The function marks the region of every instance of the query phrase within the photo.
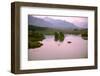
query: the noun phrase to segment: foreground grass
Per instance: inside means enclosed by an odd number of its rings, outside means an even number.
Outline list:
[[[46,38],[44,36],[44,35],[38,32],[29,31],[28,36],[28,48],[37,48],[42,46],[43,44],[39,42]]]

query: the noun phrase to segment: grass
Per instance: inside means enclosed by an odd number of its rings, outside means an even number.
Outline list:
[[[42,28],[42,30],[40,27],[38,31],[38,27],[37,29],[28,29],[28,48],[38,48],[42,46],[43,44],[39,41],[43,41],[41,40],[45,39],[45,35],[54,35],[55,37],[55,41],[61,41],[61,43],[64,39],[64,34],[71,34],[76,35],[80,35],[86,39],[87,39],[88,35],[88,30],[86,29],[72,29],[68,30],[67,28],[67,30],[63,30],[51,29],[46,29]],[[35,28],[36,28],[36,27],[35,26]]]
[[[31,40],[29,43],[29,46],[27,47],[32,48],[37,48],[42,46],[43,44],[37,41],[32,42]]]
[[[44,37],[45,36],[41,33],[34,31],[29,31],[28,34],[28,48],[37,48],[42,46],[43,44],[39,42],[46,38]]]
[[[62,42],[64,39],[64,34],[61,32],[55,32],[55,41],[59,41],[58,40]]]

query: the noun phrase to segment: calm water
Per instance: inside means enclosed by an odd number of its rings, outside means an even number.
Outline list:
[[[76,36],[74,35],[65,35],[65,38],[63,42],[56,41],[54,40],[54,36],[49,36],[51,35],[45,37],[47,38],[45,39],[40,43],[43,43],[43,46],[39,47],[40,48],[30,49],[28,51],[28,60],[47,60],[62,59],[74,59],[83,58],[87,58],[88,56],[88,49],[87,51],[88,47],[87,48],[88,44],[87,42],[89,41],[83,39],[81,36],[77,35]],[[71,41],[71,43],[68,43],[68,41]]]

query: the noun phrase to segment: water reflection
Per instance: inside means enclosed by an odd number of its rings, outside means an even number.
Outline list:
[[[38,48],[30,49],[29,48],[28,55],[28,59],[31,60],[45,60],[60,59],[70,59],[83,58],[87,58],[88,56],[88,52],[87,47],[88,49],[87,45],[88,45],[87,39],[85,39],[80,35],[64,35],[64,37],[62,41],[56,39],[55,41],[55,36],[51,35],[46,35],[44,40],[41,41],[41,42],[43,45]]]
[[[87,40],[88,40],[88,37],[82,37],[82,39]]]

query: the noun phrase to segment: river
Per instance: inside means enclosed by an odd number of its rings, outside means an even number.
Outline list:
[[[28,49],[28,60],[48,60],[63,59],[72,59],[87,58],[88,56],[88,40],[84,40],[80,35],[65,35],[64,41],[60,42],[61,41],[55,41],[54,36],[52,35],[46,35],[46,38],[42,41],[40,42],[43,43],[43,46],[42,46],[38,48],[32,49]]]

